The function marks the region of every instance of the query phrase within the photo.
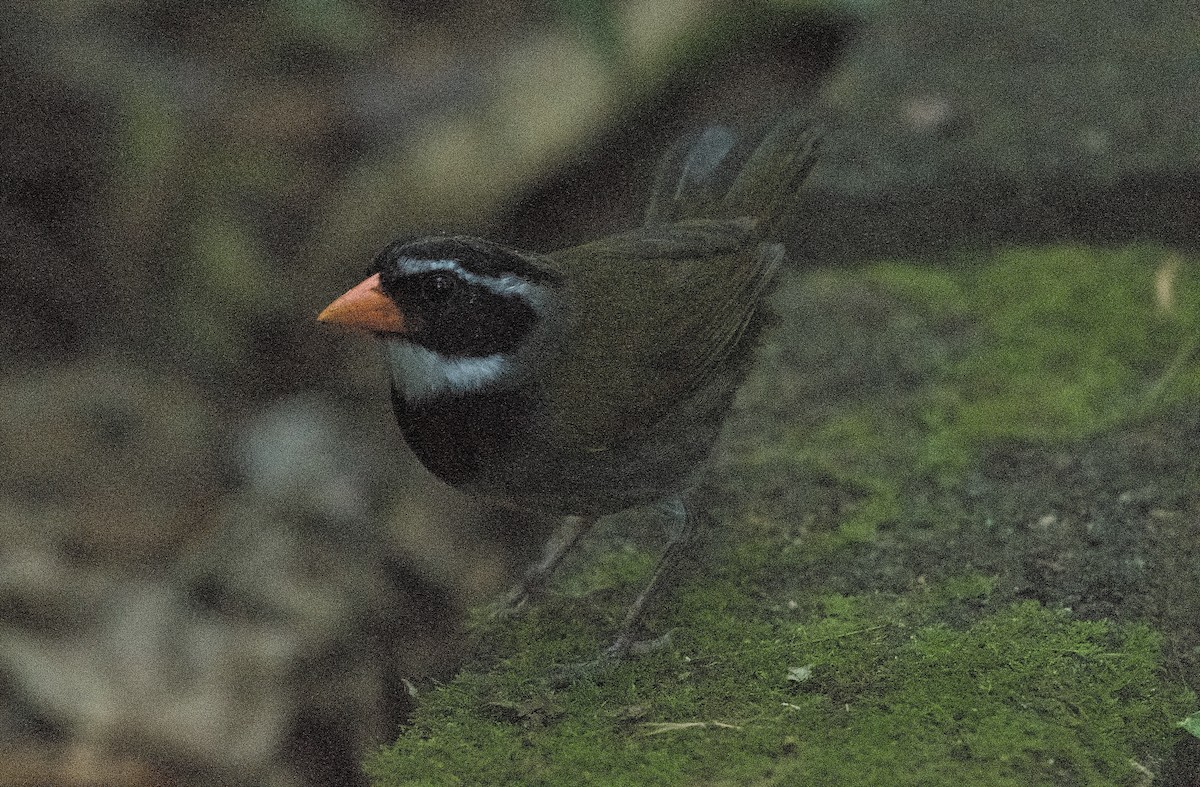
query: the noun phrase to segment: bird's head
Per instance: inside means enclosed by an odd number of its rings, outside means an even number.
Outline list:
[[[329,305],[319,316],[320,321],[374,334],[384,342],[395,386],[411,402],[444,394],[460,394],[519,383],[530,365],[546,354],[563,287],[562,277],[544,264],[541,257],[475,238],[453,236],[424,238],[390,244],[376,257],[373,274]]]

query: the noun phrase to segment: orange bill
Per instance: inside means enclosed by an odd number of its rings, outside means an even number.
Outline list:
[[[339,297],[323,310],[317,319],[322,322],[360,331],[380,333],[406,333],[406,325],[404,316],[393,300],[383,292],[379,274],[374,274]]]

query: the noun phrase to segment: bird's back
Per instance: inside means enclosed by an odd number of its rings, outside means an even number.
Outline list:
[[[518,453],[493,484],[521,506],[597,515],[656,500],[690,485],[718,435],[737,388],[749,370],[755,346],[770,315],[765,299],[775,284],[785,251],[772,237],[815,159],[816,135],[794,118],[774,130],[733,175],[722,171],[733,145],[733,135],[721,128],[706,130],[685,154],[668,154],[643,227],[548,255],[542,261],[566,282],[564,318],[557,346],[570,351],[549,352],[536,372],[536,402]]]

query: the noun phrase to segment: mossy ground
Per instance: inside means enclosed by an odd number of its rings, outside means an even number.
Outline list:
[[[1196,709],[1197,604],[1200,496],[1200,283],[1195,265],[1160,250],[1055,248],[1009,251],[952,268],[893,264],[803,276],[783,295],[784,325],[747,389],[710,485],[710,536],[647,622],[653,632],[675,631],[667,648],[559,685],[555,667],[590,659],[613,633],[652,556],[621,534],[637,517],[611,523],[568,570],[562,593],[515,622],[478,624],[478,650],[455,680],[424,692],[415,719],[398,742],[370,757],[367,770],[378,784],[1105,784],[1188,783],[1189,734],[1175,724]]]

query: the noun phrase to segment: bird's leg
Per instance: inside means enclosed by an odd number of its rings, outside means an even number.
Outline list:
[[[542,559],[527,570],[521,582],[513,589],[505,600],[501,611],[513,612],[523,606],[527,601],[540,595],[551,577],[565,557],[596,522],[596,517],[566,516],[558,532],[548,543]]]
[[[628,609],[621,628],[615,640],[604,652],[605,657],[619,658],[641,648],[648,643],[641,643],[633,638],[647,604],[651,601],[685,549],[694,537],[697,527],[697,519],[684,498],[680,496],[667,502],[666,506],[671,519],[671,524],[666,545],[647,584]],[[655,641],[649,644],[649,650],[662,642]]]

